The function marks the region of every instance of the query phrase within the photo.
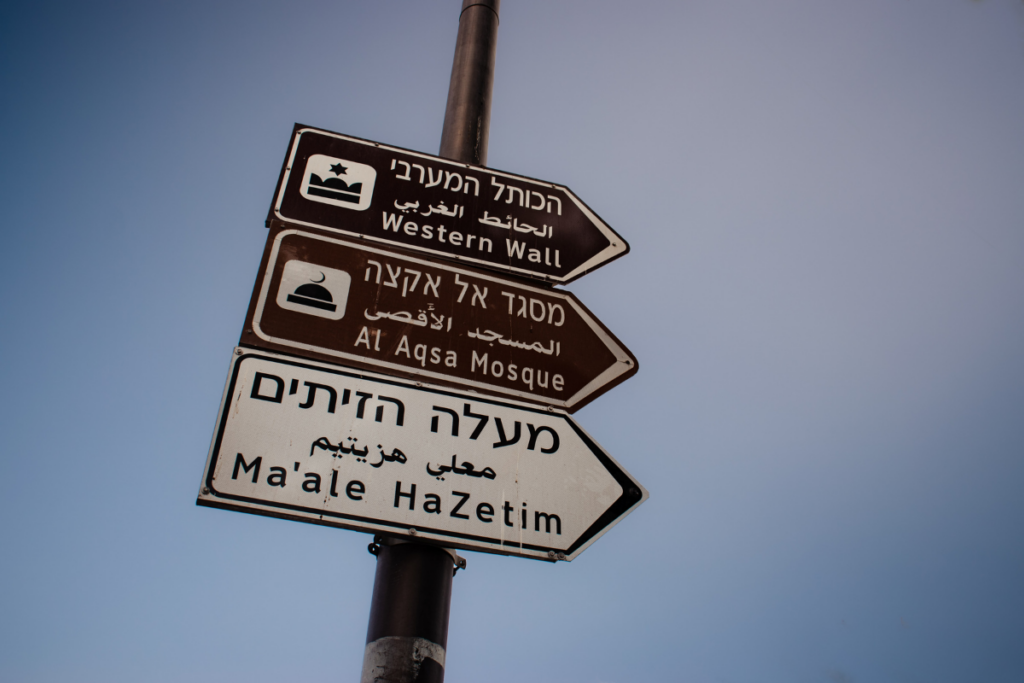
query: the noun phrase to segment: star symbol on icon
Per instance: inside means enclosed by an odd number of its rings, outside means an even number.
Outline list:
[[[338,163],[335,164],[331,165],[330,170],[337,175],[341,175],[346,173],[347,168]]]

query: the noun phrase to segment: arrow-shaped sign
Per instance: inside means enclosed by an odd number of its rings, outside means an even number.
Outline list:
[[[492,274],[403,255],[388,250],[287,228],[273,227],[240,343],[467,388],[557,407],[572,412],[637,372],[636,358],[570,293],[531,285]]]
[[[278,221],[365,238],[523,276],[559,283],[568,282],[628,252],[628,244],[566,187],[296,124],[268,220],[268,226]]]
[[[386,377],[238,348],[233,360],[198,500],[199,504],[359,530],[428,539],[454,547],[549,560],[572,559],[647,498],[647,492],[566,414],[419,386]]]

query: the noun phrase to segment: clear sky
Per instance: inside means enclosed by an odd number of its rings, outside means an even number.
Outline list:
[[[568,185],[632,244],[631,254],[569,286],[640,359],[640,374],[576,414],[582,425],[650,490],[650,500],[574,561],[558,565],[472,553],[454,582],[447,681],[775,683],[994,683],[1024,680],[1024,5],[1020,0],[802,0],[580,1],[504,0],[499,34],[489,158],[492,167]],[[355,680],[359,676],[375,562],[363,534],[194,506],[233,344],[237,342],[266,233],[262,225],[294,121],[430,153],[438,149],[460,1],[7,2],[0,9],[0,125],[4,253],[0,281],[0,407],[0,680],[38,682]]]

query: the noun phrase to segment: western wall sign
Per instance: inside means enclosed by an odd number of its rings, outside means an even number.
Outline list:
[[[350,236],[357,236],[471,264],[556,283],[566,283],[628,252],[628,244],[566,187],[296,124],[267,221],[268,226],[278,222],[323,229]]]

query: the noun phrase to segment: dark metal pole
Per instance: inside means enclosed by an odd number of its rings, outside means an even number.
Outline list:
[[[462,8],[440,146],[439,156],[482,166],[486,164],[490,115],[500,0],[463,0]]]
[[[443,683],[451,593],[454,568],[459,561],[454,553],[442,548],[399,540],[377,537],[370,549],[378,556],[362,674],[361,683]]]
[[[455,567],[465,567],[465,561],[447,549],[403,540],[377,537],[370,549],[378,556],[361,683],[443,683],[452,583]],[[486,165],[490,109],[500,0],[463,0],[439,155],[444,157],[478,165]]]

